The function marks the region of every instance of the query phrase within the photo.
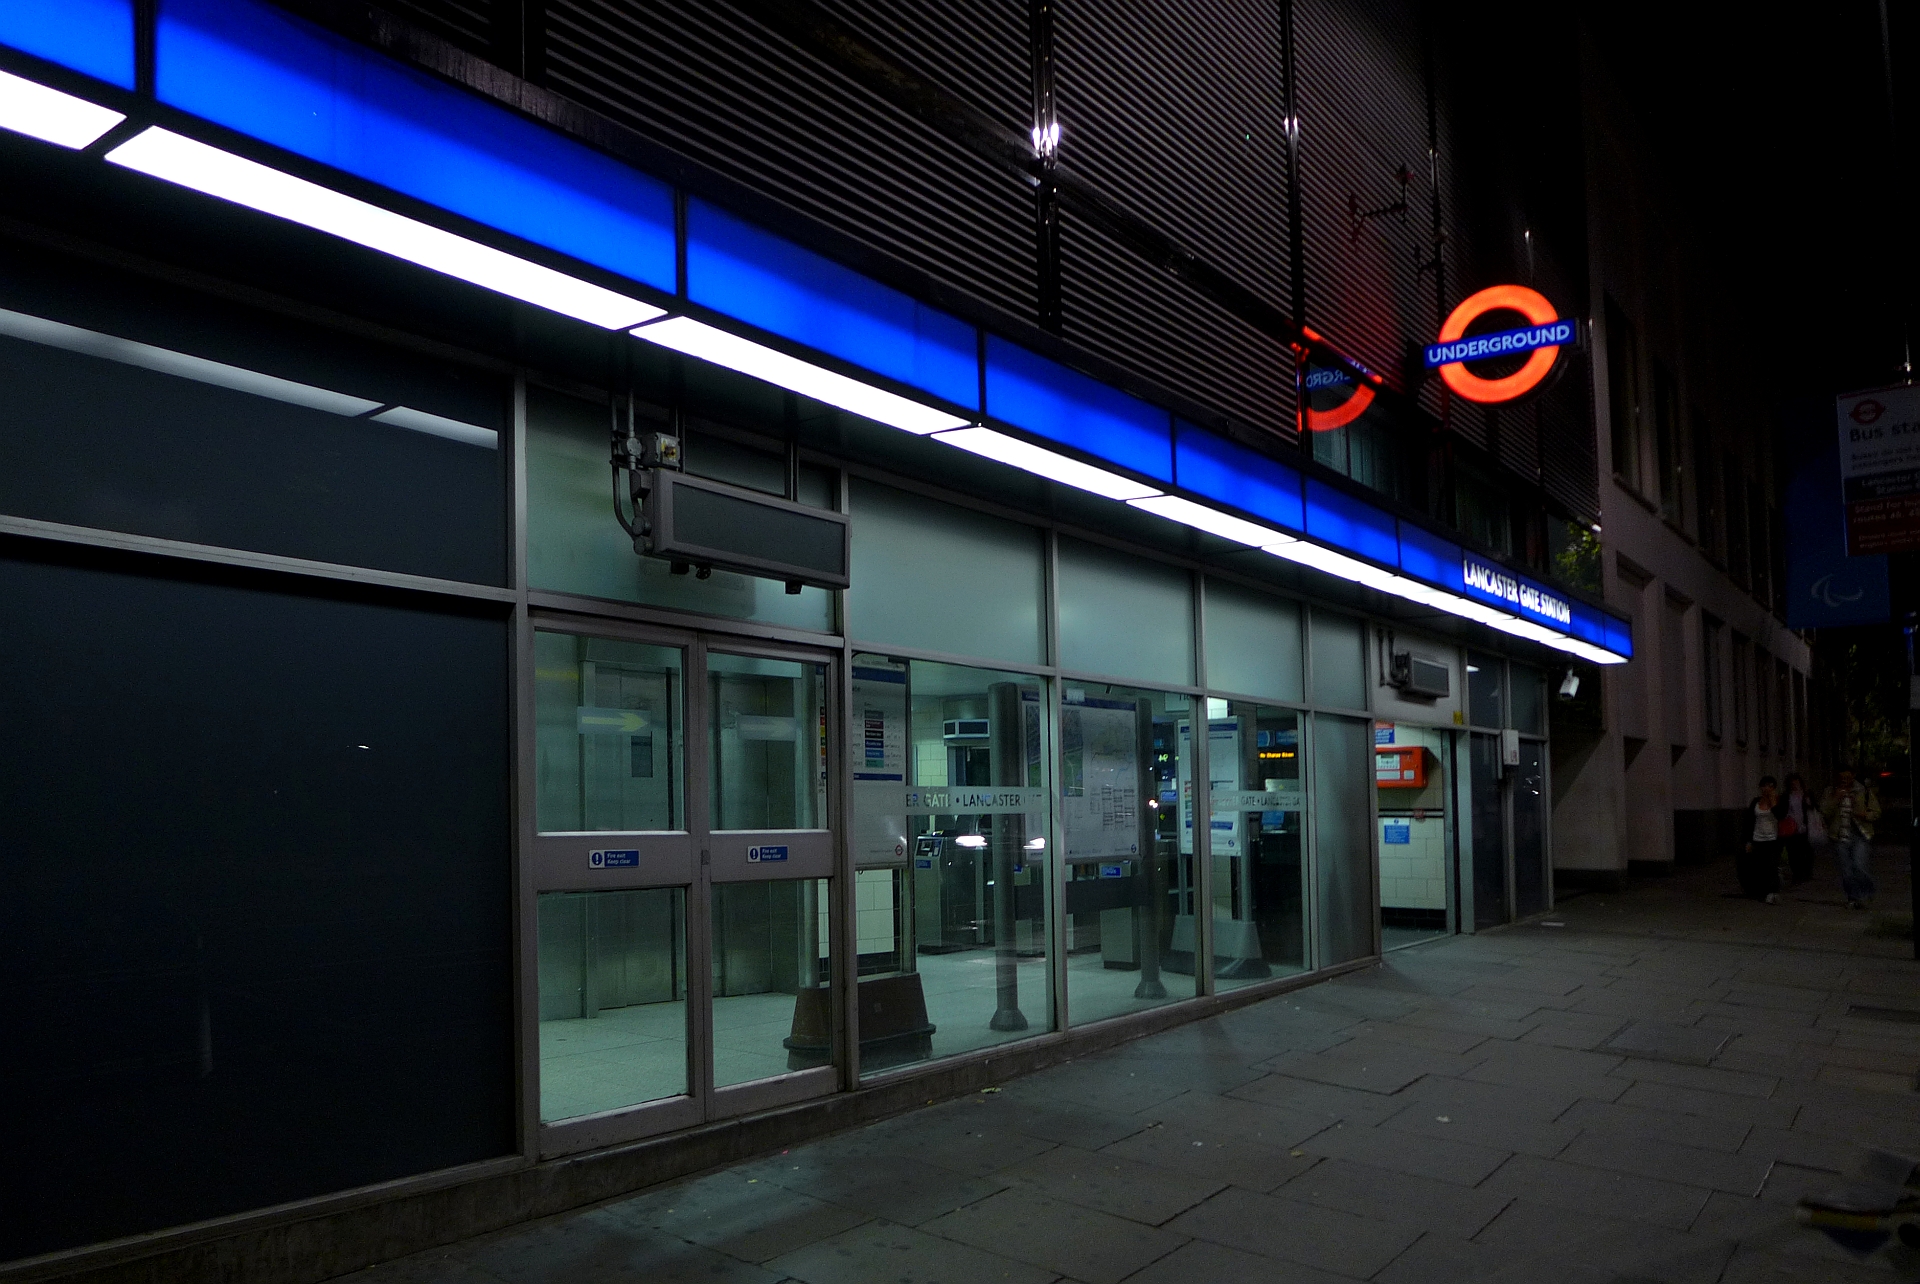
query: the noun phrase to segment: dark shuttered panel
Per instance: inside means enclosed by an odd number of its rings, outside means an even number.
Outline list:
[[[1032,123],[1032,86],[1028,0],[907,0],[901,4],[880,0],[817,0],[819,8],[891,61],[951,93],[1020,136],[1027,137]]]
[[[1278,5],[1203,6],[1195,2],[1142,7],[1108,0],[1060,0],[1056,32],[1057,96],[1063,166],[1110,201],[1281,309],[1287,308],[1291,288],[1281,66],[1283,35]],[[1065,336],[1237,419],[1290,437],[1294,430],[1291,356],[1288,349],[1106,237],[1070,211],[1062,226]]]
[[[1306,324],[1387,379],[1390,386],[1407,390],[1408,346],[1430,335],[1435,305],[1432,275],[1420,269],[1431,253],[1431,216],[1426,95],[1419,27],[1411,10],[1399,3],[1364,3],[1359,0],[1300,0],[1294,5],[1301,123],[1301,169],[1306,255]],[[1353,214],[1395,205],[1405,192],[1407,210],[1364,219],[1356,232]],[[1404,188],[1398,177],[1403,168],[1411,175]]]
[[[447,41],[484,57],[492,56],[496,29],[491,0],[381,0],[381,6],[397,17]]]
[[[1285,345],[1262,334],[1162,270],[1151,266],[1070,210],[1062,214],[1062,253],[1066,338],[1246,426],[1292,439],[1294,432],[1292,354]]]
[[[711,0],[636,4],[617,0],[551,0],[547,7],[546,76],[551,87],[835,229],[1018,316],[1032,316],[1035,308],[1031,191],[1016,175],[992,165],[767,30],[731,6]]]

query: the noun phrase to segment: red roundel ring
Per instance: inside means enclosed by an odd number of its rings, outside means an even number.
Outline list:
[[[1536,348],[1519,370],[1498,379],[1485,379],[1470,373],[1462,362],[1449,363],[1439,367],[1439,374],[1450,389],[1461,397],[1479,403],[1496,403],[1512,400],[1536,388],[1551,370],[1558,356],[1559,347]],[[1560,319],[1553,305],[1537,291],[1519,285],[1496,285],[1482,290],[1462,301],[1447,318],[1439,333],[1437,342],[1448,343],[1460,339],[1470,324],[1489,311],[1510,310],[1523,314],[1532,325],[1545,325]]]
[[[1312,409],[1310,405],[1306,411],[1307,428],[1311,432],[1328,432],[1344,427],[1360,417],[1371,405],[1375,396],[1374,390],[1367,383],[1357,380],[1351,396],[1340,405],[1324,411]]]

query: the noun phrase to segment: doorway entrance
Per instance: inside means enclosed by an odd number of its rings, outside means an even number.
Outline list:
[[[536,996],[530,1024],[538,1046],[537,1097],[542,1153],[559,1153],[779,1105],[832,1091],[838,1084],[834,870],[836,843],[828,789],[837,653],[661,630],[535,621],[532,884]]]
[[[1376,846],[1380,892],[1381,948],[1385,952],[1451,933],[1455,928],[1454,733],[1443,728],[1376,723],[1375,776],[1377,811]]]

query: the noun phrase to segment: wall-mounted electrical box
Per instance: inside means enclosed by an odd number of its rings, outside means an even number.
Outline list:
[[[1376,781],[1378,788],[1423,788],[1427,785],[1426,750],[1421,745],[1405,746],[1379,746],[1375,748]]]
[[[1450,671],[1447,666],[1406,652],[1391,655],[1388,677],[1389,684],[1407,695],[1425,699],[1440,699],[1450,695]]]

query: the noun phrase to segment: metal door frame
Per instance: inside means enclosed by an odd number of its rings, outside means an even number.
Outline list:
[[[534,610],[526,618],[520,664],[530,677],[537,631],[676,647],[682,656],[681,828],[673,831],[539,831],[535,809],[533,681],[524,681],[519,793],[525,818],[520,876],[521,1036],[526,1107],[541,1157],[605,1147],[825,1095],[841,1087],[847,1068],[846,938],[852,918],[846,900],[843,786],[834,765],[841,761],[843,729],[839,725],[843,650],[575,613]],[[780,831],[819,836],[827,855],[832,1064],[722,1088],[713,1086],[712,904],[710,799],[711,737],[707,668],[708,652],[824,664],[826,827],[817,831]],[[685,903],[687,1093],[551,1123],[539,1119],[538,896],[543,892],[613,890],[680,887]],[[590,868],[586,853],[616,845],[642,851],[638,866],[612,870]],[[764,831],[716,831],[728,835]]]

